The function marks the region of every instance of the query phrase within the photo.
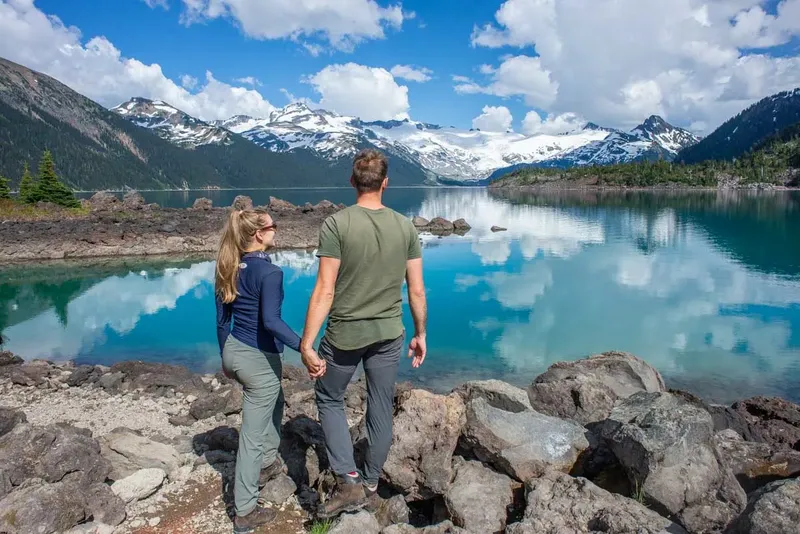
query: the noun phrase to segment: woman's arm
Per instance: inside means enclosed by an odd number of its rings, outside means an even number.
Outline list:
[[[231,328],[232,310],[232,303],[223,303],[221,299],[216,295],[217,331],[217,336],[220,349],[220,353],[222,353],[225,343],[230,333]]]
[[[260,300],[261,300],[262,319],[264,327],[276,338],[292,349],[299,352],[300,348],[300,337],[283,320],[281,316],[281,309],[284,295],[283,288],[283,272],[279,269],[275,269],[265,275],[262,281]]]

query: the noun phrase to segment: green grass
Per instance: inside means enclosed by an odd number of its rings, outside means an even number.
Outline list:
[[[645,505],[645,493],[641,484],[637,481],[635,484],[634,492],[633,493],[632,498],[642,505]]]
[[[57,211],[37,208],[35,205],[27,204],[8,199],[0,201],[0,219],[5,220],[41,220],[57,218],[59,219],[68,218],[79,218],[89,215],[89,209],[84,207],[74,208],[64,208]]]
[[[327,534],[331,529],[333,525],[329,519],[324,521],[318,521],[312,524],[309,531],[310,534]]]

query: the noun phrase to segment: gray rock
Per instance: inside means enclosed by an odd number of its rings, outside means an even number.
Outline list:
[[[605,491],[584,478],[574,477],[555,471],[547,471],[542,477],[530,480],[527,489],[527,504],[522,522],[509,525],[506,534],[572,534],[601,532],[608,534],[685,534],[684,529],[634,500]]]
[[[461,218],[454,221],[453,222],[454,229],[455,233],[464,234],[470,231],[471,227],[465,219]]]
[[[399,399],[394,420],[394,429],[391,449],[383,470],[387,480],[406,495],[407,500],[416,500],[444,494],[449,486],[452,475],[451,459],[464,423],[464,402],[457,393],[446,396],[438,395],[422,390],[411,390],[403,393]]]
[[[275,504],[282,504],[292,496],[297,491],[297,486],[293,480],[287,475],[281,474],[267,482],[260,492],[260,499]]]
[[[463,432],[464,444],[472,450],[478,458],[522,482],[540,475],[548,468],[569,472],[575,464],[580,454],[589,447],[585,429],[573,422],[530,411],[515,413],[503,411],[493,407],[483,398],[476,398],[467,404],[466,424]]]
[[[667,390],[659,372],[642,360],[628,353],[614,351],[595,355],[576,361],[555,363],[543,374],[536,378],[528,389],[529,399],[534,409],[545,414],[577,421],[584,425],[605,419],[619,400],[624,399],[640,391],[658,392]]]
[[[164,470],[156,468],[150,468],[146,469],[142,469],[124,478],[113,483],[111,487],[112,491],[127,503],[129,503],[147,498],[158,490],[163,483],[166,476]]]
[[[100,438],[103,455],[111,462],[112,471],[108,476],[113,480],[120,480],[143,468],[158,468],[168,473],[171,472],[181,464],[180,456],[172,445],[160,443],[140,435],[129,429],[118,428]]]
[[[380,534],[381,528],[374,516],[366,511],[362,511],[355,514],[343,514],[332,528],[328,532],[328,534]]]
[[[7,377],[13,384],[27,387],[40,386],[46,384],[46,380],[50,374],[51,368],[48,362],[36,361],[26,362],[20,365],[9,365],[0,367],[0,377]]]
[[[773,445],[779,448],[786,448],[800,450],[800,405],[778,398],[754,397],[733,404],[731,409],[739,414],[747,426],[752,437],[748,439]],[[738,432],[744,436],[744,432]]]
[[[224,414],[228,401],[228,397],[231,393],[232,388],[221,389],[207,394],[197,399],[191,405],[189,414],[196,419],[200,420],[212,417],[218,414]]]
[[[694,532],[721,531],[745,508],[746,495],[729,468],[723,464],[713,443],[713,422],[710,414],[690,397],[671,393],[637,393],[620,403],[598,428],[628,476],[632,487],[638,487],[646,502],[675,518],[688,530]]]
[[[101,456],[99,443],[91,437],[90,431],[65,425],[52,425],[41,427],[24,424],[17,426],[10,432],[0,438],[0,465],[12,486],[19,486],[29,479],[36,478],[52,483],[64,480],[68,477],[74,483],[86,485],[104,481],[111,467],[108,461]]]
[[[223,426],[217,427],[205,433],[197,435],[193,438],[195,450],[200,450],[201,446],[208,450],[222,450],[232,452],[238,451],[238,442],[239,438],[238,431],[231,427]]]
[[[0,350],[0,367],[3,367],[11,365],[15,365],[23,363],[24,361],[22,358],[8,351],[4,351]]]
[[[146,204],[144,199],[142,195],[136,191],[132,190],[125,193],[122,200],[123,208],[129,210],[140,210],[145,208]]]
[[[184,367],[164,364],[136,361],[124,361],[111,366],[111,372],[122,372],[125,377],[124,383],[129,389],[134,390],[140,389],[144,392],[156,396],[162,396],[178,392],[188,395],[194,395],[198,398],[208,392],[208,388],[200,376],[193,373]]]
[[[507,228],[499,226],[494,225],[489,229],[493,232],[502,232],[507,231]]]
[[[780,449],[765,443],[758,443],[746,441],[731,429],[715,433],[714,443],[724,462],[732,471],[747,494],[773,481],[800,475],[800,451]]]
[[[278,198],[273,196],[269,196],[268,210],[274,212],[279,213],[294,212],[299,208],[290,202]]]
[[[800,478],[773,482],[765,486],[752,495],[746,509],[731,527],[727,533],[732,534],[796,534],[800,528]]]
[[[451,518],[456,525],[472,532],[494,533],[503,531],[506,525],[507,509],[513,502],[512,482],[510,478],[485,467],[479,462],[470,461],[459,465],[454,481],[445,496],[445,502]]]
[[[0,407],[0,437],[12,431],[18,424],[27,422],[27,418],[24,412],[10,408]]]
[[[111,393],[119,391],[120,386],[122,383],[124,378],[124,374],[120,372],[113,372],[111,373],[107,373],[103,375],[99,378],[98,383],[103,389]]]
[[[430,224],[429,220],[419,216],[416,216],[412,218],[412,222],[414,226],[418,229],[427,229]]]
[[[113,526],[97,522],[91,522],[78,525],[65,534],[114,534],[115,527]]]
[[[409,522],[410,512],[408,505],[402,495],[395,495],[388,499],[382,499],[378,507],[374,512],[375,518],[382,527],[386,527],[390,525],[407,523]]]
[[[195,423],[196,419],[194,417],[187,415],[178,415],[169,417],[168,422],[175,426],[191,426]]]
[[[402,524],[392,525],[382,530],[380,534],[469,534],[466,530],[456,526],[451,521],[445,521],[434,525],[420,528],[416,528],[409,524]]]
[[[86,518],[85,503],[80,486],[70,482],[61,482],[50,484],[38,481],[16,490],[0,501],[0,532],[11,534],[48,534],[67,531]]]
[[[114,194],[107,191],[101,191],[94,194],[89,200],[92,211],[105,211],[113,209],[117,207],[121,204],[119,199]]]
[[[482,398],[486,400],[490,406],[506,411],[515,413],[526,411],[533,410],[526,391],[499,380],[474,381],[467,382],[454,390],[464,398],[465,403],[476,398]]]
[[[251,198],[247,196],[243,195],[239,195],[235,197],[235,198],[232,204],[232,208],[239,210],[244,210],[253,209],[253,203]]]
[[[427,228],[432,234],[437,235],[448,235],[454,232],[455,228],[452,222],[448,220],[441,217],[434,217],[430,222]]]
[[[210,199],[206,198],[199,198],[194,201],[192,208],[196,210],[201,210],[206,211],[212,209],[214,203]]]
[[[67,380],[67,384],[71,387],[77,387],[81,386],[90,380],[94,375],[95,379],[97,374],[93,365],[81,365],[74,370]]]
[[[125,502],[119,496],[114,493],[109,485],[102,483],[92,485],[88,488],[84,495],[86,501],[87,517],[90,516],[95,522],[113,526],[121,524],[126,519],[126,513]]]

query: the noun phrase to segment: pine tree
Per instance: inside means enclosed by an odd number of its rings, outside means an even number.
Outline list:
[[[9,181],[7,178],[0,176],[0,199],[6,200],[11,198],[10,193]]]
[[[73,192],[64,184],[59,180],[55,170],[55,166],[50,151],[46,150],[43,154],[39,167],[39,180],[36,189],[35,201],[44,201],[70,208],[78,207],[81,205],[74,196]]]
[[[35,202],[35,198],[37,187],[37,185],[30,172],[27,162],[24,165],[23,175],[19,187],[19,200],[26,203],[31,203]]]

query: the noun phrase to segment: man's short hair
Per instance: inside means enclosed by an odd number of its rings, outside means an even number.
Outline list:
[[[388,163],[387,159],[383,153],[374,149],[365,149],[358,153],[354,160],[353,166],[352,179],[354,185],[359,193],[373,192],[379,191],[384,180],[387,176],[388,170]]]

